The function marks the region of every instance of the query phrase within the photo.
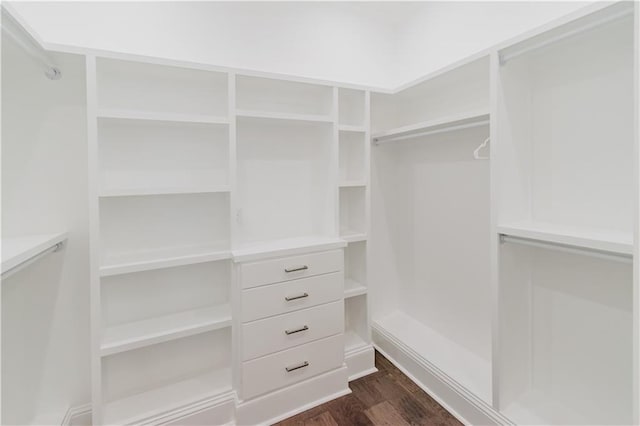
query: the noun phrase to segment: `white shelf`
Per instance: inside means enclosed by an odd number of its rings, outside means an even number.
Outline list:
[[[46,234],[16,237],[2,238],[1,242],[2,246],[2,264],[1,271],[4,273],[35,257],[61,243],[67,238],[67,233],[57,233],[55,234]]]
[[[405,347],[418,354],[423,358],[425,363],[429,364],[449,377],[454,381],[465,387],[486,401],[491,401],[491,368],[490,361],[438,333],[434,330],[401,311],[396,311],[389,315],[373,322],[373,328],[378,330],[382,333],[388,335],[400,345]]]
[[[141,188],[129,188],[107,189],[103,189],[99,195],[101,198],[112,197],[140,196],[157,195],[195,194],[210,193],[219,193],[230,192],[230,187],[226,185],[215,186],[192,187],[185,187],[181,188],[175,187]]]
[[[176,408],[205,399],[231,392],[231,369],[221,369],[162,387],[106,403],[104,407],[104,424],[137,424],[138,420],[148,418],[168,412]]]
[[[351,125],[341,124],[339,126],[338,125],[339,131],[348,132],[355,132],[364,133],[366,130],[364,126],[360,125]]]
[[[227,249],[221,249],[221,245],[212,245],[210,246],[203,246],[179,248],[162,249],[107,257],[100,269],[100,276],[107,276],[151,270],[200,263],[231,259],[231,252]]]
[[[106,356],[155,344],[231,326],[231,309],[229,304],[215,306],[192,310],[164,316],[107,327],[104,331],[101,346],[101,355]]]
[[[348,243],[366,241],[367,237],[366,233],[356,231],[346,230],[342,230],[340,236],[341,239]]]
[[[358,350],[365,347],[369,346],[369,344],[365,342],[365,340],[353,331],[347,330],[344,335],[345,343],[345,353],[347,353]]]
[[[609,252],[626,255],[633,255],[633,239],[631,234],[626,234],[621,232],[598,230],[543,223],[514,223],[512,224],[499,225],[497,228],[498,233],[510,236],[535,240],[565,245]]]
[[[293,254],[302,254],[310,252],[329,250],[346,247],[345,243],[341,238],[318,236],[310,236],[308,237],[292,238],[251,243],[244,244],[232,250],[233,257],[234,261],[243,262],[257,260],[271,257],[282,256]]]
[[[100,109],[97,114],[98,118],[105,119],[140,120],[186,123],[215,124],[228,124],[228,118],[201,114],[186,114],[142,111],[118,109]]]
[[[372,136],[372,140],[377,143],[382,143],[398,139],[403,139],[431,132],[437,133],[484,125],[488,125],[490,116],[488,110],[480,110],[478,111],[468,112],[437,119],[400,127],[386,131],[377,133]]]
[[[328,115],[302,114],[296,113],[287,113],[266,111],[244,110],[237,110],[236,113],[237,117],[246,118],[268,119],[293,121],[312,122],[318,122],[329,123],[333,122],[333,118]]]
[[[339,187],[343,188],[346,187],[366,187],[367,185],[365,181],[357,180],[354,180],[350,181],[343,181],[339,183]]]
[[[367,294],[367,287],[356,281],[352,279],[345,278],[344,285],[345,289],[344,296],[345,299],[357,296]]]

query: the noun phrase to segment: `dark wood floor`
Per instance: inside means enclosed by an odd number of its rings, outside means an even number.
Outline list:
[[[457,420],[380,354],[376,351],[376,367],[380,371],[349,383],[352,393],[299,414],[276,424],[280,426],[330,426],[375,425],[400,426],[413,425],[436,426],[457,426],[462,424]]]

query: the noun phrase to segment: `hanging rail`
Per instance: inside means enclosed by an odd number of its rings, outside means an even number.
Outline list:
[[[61,250],[64,246],[64,241],[60,241],[52,246],[47,248],[12,267],[1,273],[1,278],[5,279],[37,261],[50,253],[57,252]]]
[[[571,254],[586,255],[597,258],[624,263],[632,263],[633,259],[632,255],[606,251],[591,248],[569,245],[560,243],[550,242],[515,236],[504,234],[500,234],[500,243],[512,243],[539,248],[548,249]]]
[[[62,77],[62,73],[55,63],[50,57],[48,53],[43,49],[39,42],[32,37],[11,15],[2,5],[2,33],[10,38],[33,58],[43,66],[46,77],[52,80],[57,80]]]
[[[507,51],[499,54],[500,64],[505,65],[508,61],[532,51],[536,50],[580,34],[590,30],[633,14],[633,3],[631,7],[626,7],[622,10],[592,22],[586,23],[578,27],[573,29],[530,45],[523,45],[520,49],[514,48],[512,52]]]

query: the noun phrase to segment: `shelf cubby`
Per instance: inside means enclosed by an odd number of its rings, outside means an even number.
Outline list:
[[[365,117],[365,91],[359,90],[340,88],[338,91],[339,107],[338,105],[339,117],[339,124],[343,129],[356,130],[360,130],[364,131]]]
[[[285,118],[315,121],[331,121],[333,92],[332,87],[274,79],[245,76],[237,76],[236,81],[236,103],[240,116],[251,116],[261,118]]]
[[[365,133],[344,131],[339,131],[339,178],[340,186],[363,186],[367,184],[366,173],[367,167],[366,162]]]
[[[102,258],[101,271],[104,275],[163,267],[221,259],[230,257],[228,194],[213,194],[166,195],[158,196],[110,198],[100,199],[100,205],[102,244]]]
[[[98,58],[96,80],[98,105],[99,111],[104,110],[105,116],[114,115],[126,118],[179,121],[196,121],[216,119],[228,116],[228,91],[227,74],[207,71],[146,63],[103,58]]]
[[[339,196],[340,210],[340,236],[347,241],[352,242],[366,240],[366,191],[364,187],[341,187]]]
[[[366,275],[366,241],[349,243],[345,249],[345,298],[348,298],[366,294],[367,290],[366,283],[367,282]]]
[[[633,268],[631,264],[584,254],[568,253],[504,242],[500,247],[500,298],[502,305],[500,320],[501,350],[499,356],[500,398],[499,403],[504,415],[517,424],[632,424],[633,291]]]
[[[345,355],[348,356],[352,352],[360,350],[370,345],[370,336],[367,312],[367,302],[366,297],[353,297],[345,300]]]
[[[213,397],[232,393],[231,368],[231,335],[230,328],[226,328],[117,354],[102,359],[104,424],[130,424],[162,415],[175,409]]]
[[[164,194],[223,192],[229,191],[229,154],[228,127],[224,125],[196,124],[179,124],[167,122],[146,122],[111,119],[99,120],[98,130],[101,183],[100,196],[107,197]]]

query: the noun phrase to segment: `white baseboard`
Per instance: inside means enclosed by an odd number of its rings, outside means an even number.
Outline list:
[[[61,426],[91,426],[91,404],[87,403],[82,405],[71,407],[67,410],[61,422]]]
[[[345,354],[345,361],[348,371],[348,380],[352,381],[378,371],[375,367],[375,354],[373,345],[370,345],[351,351]]]
[[[514,424],[488,404],[450,378],[445,376],[439,371],[434,370],[426,360],[384,330],[373,326],[373,333],[374,347],[428,394],[461,422],[467,425],[509,425]]]

